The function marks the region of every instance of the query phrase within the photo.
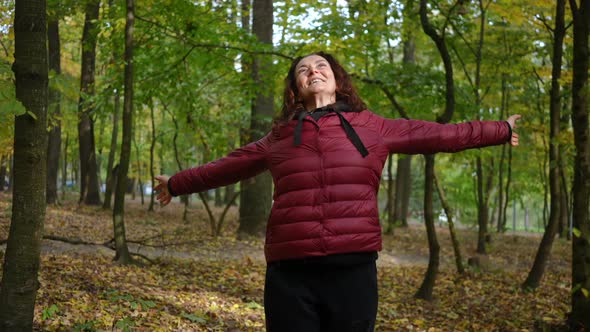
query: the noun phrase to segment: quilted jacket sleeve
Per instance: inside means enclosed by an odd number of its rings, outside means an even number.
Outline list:
[[[503,144],[509,141],[511,134],[510,125],[505,121],[475,121],[456,124],[442,124],[420,120],[390,119],[380,118],[382,122],[380,129],[383,140],[392,153],[415,154],[431,154],[441,152],[455,152],[467,149]]]
[[[232,152],[225,157],[194,168],[187,169],[179,172],[170,178],[168,184],[168,188],[171,194],[175,196],[199,192],[231,184],[257,175],[267,169],[267,152],[269,148],[269,139],[270,135],[267,135],[260,140],[237,149]]]

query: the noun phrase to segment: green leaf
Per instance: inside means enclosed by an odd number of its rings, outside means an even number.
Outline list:
[[[246,304],[246,306],[247,308],[252,309],[262,309],[263,307],[263,306],[254,301],[252,301]]]
[[[582,233],[579,229],[574,227],[572,231],[574,236],[577,237],[581,237]]]
[[[53,304],[48,308],[43,309],[42,314],[42,320],[46,320],[52,318],[59,310],[59,308],[54,304]]]
[[[135,325],[135,323],[130,317],[126,317],[116,322],[118,323],[116,323],[115,327],[122,329],[124,331],[130,331],[129,327],[131,327]]]
[[[185,318],[193,322],[201,324],[205,324],[207,323],[207,319],[203,317],[194,314],[190,314],[185,313],[181,314],[181,317]]]

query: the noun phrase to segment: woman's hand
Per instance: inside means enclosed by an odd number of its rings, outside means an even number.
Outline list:
[[[168,182],[170,177],[165,175],[159,175],[154,177],[159,182],[154,188],[154,190],[158,193],[157,198],[157,199],[160,203],[162,206],[166,206],[171,201],[172,197],[168,189]]]
[[[516,126],[516,121],[520,119],[522,115],[516,114],[511,116],[506,120],[509,124],[512,130],[512,136],[510,139],[510,144],[513,146],[518,146],[519,144],[519,136],[516,132],[515,130]]]

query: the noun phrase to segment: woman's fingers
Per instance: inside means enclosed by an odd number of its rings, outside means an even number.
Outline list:
[[[512,146],[518,146],[519,144],[519,135],[517,133],[513,133],[511,138],[511,142],[510,142]]]

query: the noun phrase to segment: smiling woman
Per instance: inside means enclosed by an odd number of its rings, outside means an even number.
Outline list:
[[[160,182],[155,189],[159,191],[158,198],[164,205],[169,203],[173,196],[199,192],[247,179],[267,170],[271,172],[275,185],[274,200],[266,230],[265,253],[267,264],[265,288],[265,311],[267,331],[373,331],[377,312],[377,283],[376,260],[382,244],[377,197],[381,174],[386,159],[390,153],[427,154],[456,151],[505,143],[518,144],[518,135],[511,131],[519,115],[512,116],[506,121],[473,122],[447,125],[417,120],[387,119],[369,111],[357,93],[348,74],[333,56],[322,51],[294,59],[286,78],[282,114],[266,137],[236,150],[225,157],[198,167],[182,171],[171,177],[161,175],[155,178]]]

